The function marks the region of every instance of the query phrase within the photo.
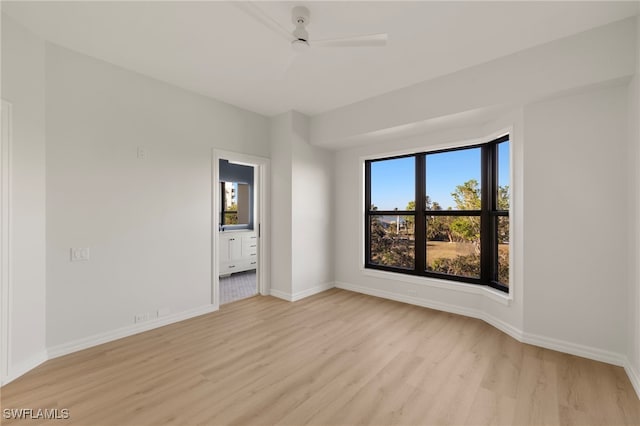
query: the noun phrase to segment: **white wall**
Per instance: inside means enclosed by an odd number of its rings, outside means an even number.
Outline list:
[[[627,355],[629,364],[627,369],[640,396],[640,263],[638,259],[640,255],[640,173],[638,169],[640,165],[640,17],[638,15],[636,37],[637,41],[636,50],[636,73],[629,86],[629,148],[628,163],[630,172],[629,187],[629,199],[630,203],[628,223],[630,237],[628,255],[629,269],[628,324],[628,340]]]
[[[628,331],[629,313],[633,311],[627,302],[630,262],[637,272],[637,256],[626,250],[638,223],[638,214],[630,212],[630,181],[637,180],[638,155],[629,161],[627,116],[637,121],[638,113],[629,110],[628,85],[637,68],[637,18],[630,18],[436,79],[315,116],[311,124],[311,141],[322,146],[369,145],[339,150],[336,161],[336,206],[347,212],[336,226],[336,285],[422,305],[482,318],[523,341],[622,365],[628,349],[627,340],[632,340],[639,353],[637,331]],[[507,306],[489,292],[457,291],[431,280],[398,278],[362,270],[362,157],[405,152],[441,147],[486,135],[509,124],[513,125],[513,193],[514,269],[513,298]],[[621,214],[603,223],[611,207]],[[621,248],[598,250],[597,246]]]
[[[272,294],[288,300],[295,300],[326,289],[333,286],[333,219],[332,214],[333,198],[332,189],[333,153],[309,144],[309,118],[297,111],[289,111],[271,119],[272,199]]]
[[[625,253],[628,237],[626,213],[630,207],[627,200],[629,173],[627,165],[627,88],[626,84],[591,90],[529,105],[524,111],[526,148],[524,169],[525,185],[525,286],[524,329],[528,333],[619,354],[626,352],[627,258]]]
[[[299,297],[307,293],[333,286],[333,224],[335,220],[333,216],[333,153],[326,150],[309,144],[309,118],[302,114],[294,111],[292,115],[292,153],[292,232],[292,292]]]
[[[136,313],[150,313],[152,317],[159,308],[167,308],[175,314],[209,306],[211,302],[212,188],[212,147],[265,157],[269,155],[267,118],[194,94],[53,45],[46,46],[47,195],[47,345],[54,348],[132,325]],[[85,262],[70,262],[71,247],[89,247],[91,259]],[[137,147],[146,149],[146,159],[137,159]]]
[[[12,185],[11,212],[12,264],[10,336],[11,362],[8,378],[21,374],[44,360],[45,354],[45,296],[46,292],[45,261],[45,93],[44,42],[6,16],[2,15],[2,97],[13,105]]]
[[[274,295],[279,295],[288,299],[292,293],[292,166],[292,114],[288,112],[272,118],[270,122],[270,132],[271,182],[271,273],[271,290]]]
[[[627,258],[609,247],[627,246],[627,222],[610,216],[611,205],[627,212],[626,196],[628,173],[626,165],[626,84],[621,84],[598,86],[519,108],[482,126],[455,126],[449,130],[341,151],[337,154],[334,215],[342,218],[336,225],[336,283],[340,287],[481,318],[522,340],[619,364],[625,351],[626,326]],[[512,209],[514,255],[512,288],[513,298],[507,305],[494,297],[490,290],[467,291],[466,286],[432,279],[393,275],[362,269],[362,158],[442,148],[488,135],[512,124],[513,175],[512,179],[514,202]]]

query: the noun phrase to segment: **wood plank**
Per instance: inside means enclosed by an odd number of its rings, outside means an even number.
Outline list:
[[[292,303],[269,297],[258,296],[226,305],[219,311],[74,353],[48,362],[0,389],[0,402],[3,408],[69,408],[72,417],[64,425],[111,425],[278,424],[282,425],[371,424],[539,425],[550,424],[583,425],[640,425],[640,402],[622,368],[520,343],[479,320],[336,289]],[[45,425],[63,422],[2,420],[2,424]]]

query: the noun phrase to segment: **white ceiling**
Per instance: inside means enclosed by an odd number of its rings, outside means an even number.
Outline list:
[[[293,109],[313,115],[481,63],[531,47],[634,15],[638,12],[638,2],[397,2],[258,2],[261,8],[284,26],[292,27],[290,13],[292,6],[304,3],[312,11],[308,30],[312,38],[330,38],[349,35],[385,32],[389,33],[389,44],[382,48],[316,48],[298,55],[291,61],[293,53],[287,41],[249,16],[238,6],[228,2],[11,2],[2,1],[2,11],[51,42],[187,89],[269,116]]]

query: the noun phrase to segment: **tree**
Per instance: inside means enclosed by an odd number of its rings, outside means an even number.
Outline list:
[[[415,218],[412,216],[407,216],[405,219],[406,225],[408,230],[414,229]],[[416,209],[416,204],[414,200],[412,200],[407,203],[405,210],[410,211],[415,211]],[[426,205],[427,205],[427,209],[429,209],[431,202],[430,197],[427,195],[425,199]]]
[[[414,225],[409,221],[414,217],[397,216],[397,222],[390,222],[384,221],[383,216],[375,215],[371,215],[370,229],[371,247],[371,261],[376,264],[408,268],[414,268],[414,251],[415,241],[412,230]],[[372,204],[370,207],[372,211],[377,211],[378,207]]]
[[[499,186],[498,190],[497,205],[498,210],[509,210],[510,194],[510,188],[508,184],[504,186]]]
[[[456,204],[458,210],[481,210],[481,194],[478,180],[472,179],[461,185],[456,186],[455,191],[451,194]]]
[[[396,232],[396,223],[384,223],[379,216],[375,215],[371,217],[371,229],[370,233],[371,241],[371,261],[377,264],[408,268],[414,268],[414,253],[415,239],[406,236]]]
[[[425,197],[425,202],[426,210],[431,210],[432,208],[432,203],[431,199],[427,194]],[[414,200],[407,202],[407,205],[406,210],[410,211],[414,211],[416,207],[416,204]]]
[[[414,229],[415,221],[415,217],[413,216],[407,216],[405,219],[405,223],[408,230],[410,229]],[[415,211],[415,200],[414,202],[413,200],[408,202],[405,210],[410,211]]]
[[[453,241],[450,229],[450,218],[446,216],[428,216],[427,221],[427,240],[440,241],[447,239],[451,242]],[[431,205],[431,211],[440,211],[443,209],[438,202],[434,201]]]
[[[435,258],[428,267],[429,270],[464,276],[478,276],[480,265],[480,216],[431,215],[427,217],[427,239],[433,241],[446,241],[473,244],[475,253],[448,258]],[[382,216],[372,215],[370,224],[371,248],[371,261],[378,264],[409,268],[413,268],[414,262],[415,244],[414,233],[415,215],[398,216],[396,222],[384,220]],[[481,210],[481,190],[477,180],[471,179],[456,187],[452,194],[457,210]],[[499,281],[508,283],[508,251],[499,250]],[[500,186],[498,190],[496,203],[498,210],[509,210],[509,186]],[[509,241],[509,232],[508,217],[498,217],[498,243],[503,244]],[[425,195],[425,206],[428,211],[442,211],[442,206]],[[417,214],[415,201],[408,201],[406,211],[413,211]],[[371,211],[379,210],[375,205],[371,205]]]
[[[508,217],[499,217],[498,220],[497,230],[498,234],[497,238],[499,244],[503,244],[508,243],[509,239],[509,221]],[[498,194],[497,204],[498,210],[509,210],[510,189],[508,185],[503,187],[499,187]]]
[[[462,241],[473,243],[476,253],[480,253],[480,218],[476,216],[461,216],[453,218],[450,227],[452,234]],[[478,181],[473,178],[461,185],[456,186],[455,191],[451,194],[456,204],[458,210],[481,210],[481,193]]]

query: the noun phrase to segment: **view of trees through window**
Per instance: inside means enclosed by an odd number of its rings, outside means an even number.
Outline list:
[[[221,182],[222,208],[222,219],[221,224],[226,225],[234,225],[239,223],[238,218],[238,207],[237,203],[238,183],[234,182]]]
[[[483,146],[379,160],[368,162],[367,176],[368,224],[368,265],[420,275],[460,277],[467,281],[509,287],[509,204],[510,196],[509,143],[506,137]],[[424,204],[416,207],[416,195],[422,193]],[[416,262],[416,256],[424,256],[422,261]]]

